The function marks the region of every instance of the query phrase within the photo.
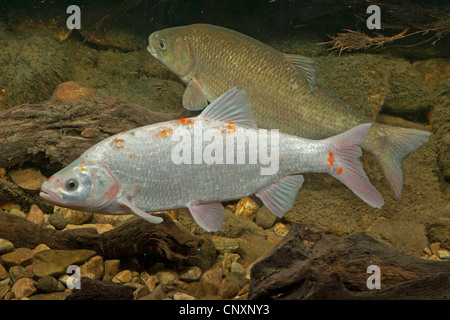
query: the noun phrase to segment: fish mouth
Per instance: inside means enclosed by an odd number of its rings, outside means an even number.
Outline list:
[[[157,58],[156,55],[156,51],[149,45],[148,47],[147,45],[147,50],[153,57]]]
[[[62,198],[57,194],[47,189],[44,181],[44,183],[41,187],[41,191],[39,194],[40,197],[49,202],[53,204],[57,204],[62,202]]]

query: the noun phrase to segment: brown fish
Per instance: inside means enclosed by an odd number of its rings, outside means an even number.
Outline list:
[[[170,28],[152,33],[149,37],[148,51],[158,59],[188,85],[183,96],[183,107],[192,110],[201,110],[226,91],[235,86],[246,91],[252,104],[254,116],[259,126],[266,128],[276,128],[285,133],[312,139],[323,139],[341,133],[359,125],[373,121],[333,95],[326,89],[316,84],[316,73],[314,61],[306,57],[283,53],[250,37],[222,27],[202,24]],[[361,146],[371,152],[379,162],[397,200],[401,197],[403,182],[401,165],[403,157],[416,149],[429,139],[429,132],[386,125],[374,122]]]

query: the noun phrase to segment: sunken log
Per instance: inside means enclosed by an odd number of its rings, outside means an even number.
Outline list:
[[[28,105],[23,105],[0,111],[0,163],[0,167],[9,167],[21,166],[25,163],[31,163],[41,168],[48,169],[59,169],[67,165],[80,156],[83,152],[96,143],[110,136],[129,129],[186,116],[186,111],[181,108],[178,114],[162,114],[151,111],[140,106],[110,97],[98,97],[87,101],[49,100],[38,104]]]
[[[126,259],[132,257],[161,258],[172,263],[177,266],[198,266],[204,270],[210,267],[215,257],[215,248],[212,242],[201,237],[193,235],[173,222],[167,214],[162,213],[158,215],[165,220],[159,224],[152,224],[137,218],[127,220],[113,229],[100,234],[93,228],[83,228],[60,231],[42,227],[23,218],[8,214],[0,214],[0,238],[5,238],[12,242],[16,248],[24,247],[34,249],[37,245],[44,243],[52,249],[64,250],[87,249],[92,250],[106,259]]]
[[[264,258],[252,267],[248,299],[255,299],[364,299],[450,299],[450,261],[433,261],[401,253],[377,241],[364,233],[358,233],[342,238],[319,229],[311,225],[295,224],[283,240]],[[374,287],[377,275],[381,288]],[[379,267],[379,272],[372,270],[373,266]]]
[[[110,136],[126,130],[167,120],[181,118],[188,116],[188,111],[182,108],[178,111],[170,114],[161,114],[131,103],[111,97],[96,96],[89,99],[54,99],[31,105],[23,105],[0,111],[0,168],[18,168],[24,166],[30,166],[44,170],[45,175],[50,175],[68,165],[94,144]],[[29,208],[32,204],[37,204],[45,213],[52,213],[52,206],[41,199],[36,191],[25,190],[6,177],[0,176],[0,203],[12,201],[18,203],[23,207]]]

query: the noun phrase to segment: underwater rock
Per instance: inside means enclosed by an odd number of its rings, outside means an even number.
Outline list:
[[[225,277],[221,282],[218,287],[219,292],[221,296],[225,299],[230,299],[237,295],[240,289],[236,282],[229,278],[230,277]]]
[[[198,267],[194,266],[194,267],[189,268],[180,274],[180,279],[187,282],[190,282],[199,280],[202,274],[202,270]]]
[[[120,271],[120,260],[118,259],[115,259],[111,260],[105,260],[104,263],[104,275],[102,280],[112,281],[112,280]]]
[[[31,295],[37,291],[37,289],[35,285],[35,281],[29,278],[21,278],[14,284],[11,290],[11,291],[14,295],[15,298],[19,299],[30,296]]]
[[[28,220],[40,226],[42,226],[44,223],[45,219],[43,211],[36,205],[34,203],[30,208],[27,218],[27,220]]]
[[[39,190],[41,185],[46,179],[38,169],[32,168],[23,168],[25,169],[9,170],[8,174],[13,181],[21,188],[27,190]]]
[[[223,273],[221,268],[213,268],[204,272],[201,276],[199,282],[206,282],[211,283],[217,286],[219,286],[221,282],[223,277]]]
[[[37,280],[36,286],[37,290],[42,293],[48,293],[53,292],[60,291],[61,287],[58,284],[59,281],[52,276],[45,276]]]
[[[80,266],[80,269],[81,277],[85,277],[96,280],[101,280],[104,275],[105,270],[103,258],[100,255],[96,255]]]
[[[0,254],[2,254],[14,251],[15,249],[14,244],[10,241],[9,240],[0,238]]]
[[[59,212],[67,222],[69,224],[79,225],[84,224],[91,220],[93,213],[91,212],[85,212],[56,206],[54,208],[54,212]]]
[[[93,250],[79,249],[81,250],[46,250],[36,253],[33,257],[33,272],[37,277],[52,276],[59,276],[67,273],[68,266],[73,265],[79,265],[85,262],[96,254]]]
[[[117,283],[121,283],[121,284],[129,282],[132,280],[132,274],[130,270],[123,270],[118,273],[113,277],[112,282]]]
[[[68,223],[67,222],[64,218],[61,213],[57,212],[55,212],[49,216],[48,221],[51,225],[55,227],[56,230],[62,230],[66,227]]]
[[[91,87],[80,84],[74,81],[67,81],[58,85],[53,94],[51,99],[57,99],[75,101],[79,102],[82,101],[88,101],[97,97],[97,93],[95,89]]]
[[[272,227],[275,223],[277,218],[266,206],[262,206],[256,213],[255,221],[257,225],[264,229],[268,229]]]
[[[257,210],[258,211],[259,207],[253,200],[247,197],[240,199],[236,206],[235,214],[238,216],[252,220],[256,214]]]
[[[17,282],[19,279],[24,278],[33,278],[34,275],[33,274],[31,271],[24,267],[15,265],[17,266],[12,266],[9,270],[9,274],[13,282]]]
[[[248,299],[265,299],[276,296],[280,299],[436,299],[448,299],[450,283],[450,262],[427,260],[401,253],[377,241],[363,233],[356,233],[344,238],[333,235],[312,225],[294,224],[286,236],[266,257],[255,263],[251,270],[249,292]],[[379,277],[382,289],[370,290],[367,284],[373,271],[368,273],[368,268],[371,264],[380,268]]]
[[[0,256],[0,260],[2,261],[5,266],[15,266],[13,265],[25,266],[31,263],[34,254],[32,250],[28,248],[18,248],[12,252],[4,254]]]

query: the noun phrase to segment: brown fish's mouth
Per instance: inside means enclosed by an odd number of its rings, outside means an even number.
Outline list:
[[[149,45],[148,47],[147,45],[147,50],[152,56],[156,58],[156,52],[153,47]]]

